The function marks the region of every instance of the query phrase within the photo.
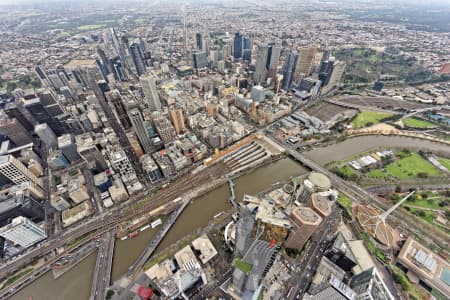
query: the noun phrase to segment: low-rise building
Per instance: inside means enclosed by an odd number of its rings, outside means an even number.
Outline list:
[[[442,294],[447,296],[450,295],[450,265],[447,260],[434,253],[429,249],[411,237],[408,237],[397,258],[398,263],[404,268],[408,270],[407,276],[413,281],[417,282],[420,280],[428,289],[435,290]]]

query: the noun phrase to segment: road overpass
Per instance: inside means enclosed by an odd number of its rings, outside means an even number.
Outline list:
[[[100,243],[98,247],[98,251],[94,274],[93,281],[91,289],[90,300],[104,300],[105,298],[106,289],[110,284],[114,251],[115,239],[115,229],[113,229],[108,231],[101,236]]]

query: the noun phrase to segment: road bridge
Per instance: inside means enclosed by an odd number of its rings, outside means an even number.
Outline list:
[[[140,255],[127,272],[126,277],[133,278],[136,273],[141,269],[154,252],[168,232],[173,225],[184,210],[191,201],[184,201],[182,205],[176,208],[176,210],[171,213],[169,217],[158,232],[150,243],[146,247]]]
[[[91,289],[90,300],[101,300],[105,299],[106,288],[110,285],[110,283],[114,251],[115,239],[115,228],[103,234],[100,239],[100,243],[98,247],[98,251],[94,274],[93,281]]]

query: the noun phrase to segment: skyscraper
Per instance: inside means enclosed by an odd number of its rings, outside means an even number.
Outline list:
[[[152,115],[152,119],[155,127],[164,144],[168,144],[168,143],[172,142],[176,134],[175,130],[170,121],[163,115],[159,112],[154,112]]]
[[[130,54],[131,56],[136,69],[137,75],[140,76],[146,73],[146,68],[144,62],[144,58],[140,45],[137,43],[132,43],[130,47]]]
[[[0,133],[8,137],[15,145],[20,146],[34,142],[33,141],[31,135],[22,125],[17,119],[13,118],[13,119],[6,117],[1,119],[0,120]]]
[[[322,82],[322,86],[324,86],[328,85],[329,82],[333,71],[334,65],[334,61],[322,61],[319,70],[319,75],[318,73],[319,78]]]
[[[0,173],[5,177],[15,184],[19,184],[29,182],[36,186],[43,187],[42,181],[37,177],[20,161],[11,155],[4,155],[0,157]]]
[[[243,47],[244,51],[246,49],[251,49],[250,40],[251,39],[247,36],[244,36],[243,41]]]
[[[233,56],[235,59],[239,59],[242,58],[243,40],[243,36],[240,32],[236,32],[234,36],[233,49]]]
[[[381,276],[375,267],[372,268],[356,275],[352,279],[350,285],[353,291],[357,293],[356,300],[394,300],[395,298],[391,293],[386,285],[383,280]]]
[[[252,232],[255,222],[254,217],[246,206],[241,205],[239,209],[239,219],[236,224],[236,241],[235,246],[234,255],[238,257],[243,257],[253,242]]]
[[[71,134],[67,134],[60,136],[58,139],[58,149],[60,149],[63,153],[66,158],[71,162],[75,162],[81,159],[81,158],[78,153],[77,149],[77,145],[76,145],[74,136]]]
[[[192,53],[193,59],[193,67],[196,69],[202,69],[207,67],[208,65],[207,55],[206,51],[196,51]]]
[[[28,131],[33,131],[34,129],[34,125],[38,123],[37,122],[30,113],[30,112],[23,107],[22,103],[18,102],[14,102],[10,103],[6,103],[4,110],[4,111],[10,118],[14,118],[18,120],[24,128]]]
[[[289,53],[286,59],[285,63],[283,67],[283,75],[282,88],[285,90],[289,90],[290,87],[292,83],[294,76],[295,68],[297,63],[298,57],[298,53],[296,52],[292,52],[290,53]]]
[[[40,241],[46,238],[47,236],[44,230],[36,224],[25,217],[20,216],[13,219],[11,223],[1,228],[0,229],[0,236],[15,243],[27,248]]]
[[[345,70],[346,65],[345,62],[339,61],[335,61],[333,67],[333,68],[328,84],[323,91],[324,92],[326,92],[338,85],[340,81]]]
[[[267,69],[266,67],[268,59],[269,49],[268,45],[263,45],[258,48],[256,63],[256,67],[255,72],[253,76],[253,81],[257,84],[261,84],[265,81],[267,73]]]
[[[285,247],[295,249],[301,250],[304,246],[308,240],[322,221],[322,217],[309,207],[298,207],[291,212],[291,216],[294,226],[285,242]]]
[[[130,119],[137,136],[138,136],[139,141],[144,149],[145,153],[151,153],[153,149],[152,150],[152,145],[149,137],[147,133],[147,130],[144,124],[144,121],[140,112],[138,108],[134,108],[130,110],[129,109],[128,114]]]
[[[42,142],[46,144],[47,147],[52,149],[56,149],[58,144],[57,141],[57,137],[52,129],[46,123],[42,123],[35,126],[35,132],[39,137]]]
[[[156,86],[156,81],[155,77],[151,75],[146,75],[148,76],[141,76],[140,79],[141,84],[145,99],[151,111],[159,111],[161,108],[161,104],[158,92]]]
[[[275,77],[277,73],[277,67],[278,67],[281,50],[281,48],[277,46],[273,43],[269,44],[269,52],[266,66],[268,70],[267,73],[267,77],[273,79],[271,80],[275,80]]]
[[[183,111],[180,107],[173,107],[169,108],[169,115],[172,122],[175,128],[176,133],[178,134],[182,133],[185,128],[184,120]]]
[[[108,103],[112,108],[124,129],[128,129],[131,127],[131,123],[129,117],[128,117],[126,109],[119,91],[117,90],[114,90],[104,93],[106,99]]]
[[[300,52],[300,57],[297,64],[295,71],[294,80],[297,84],[303,77],[307,77],[311,74],[314,58],[314,57],[317,51],[317,46],[315,45],[311,45],[309,46],[301,49]]]
[[[203,42],[201,33],[196,33],[196,47],[198,50],[202,50],[202,44]]]
[[[243,60],[250,62],[251,60],[251,49],[244,49],[243,52]]]
[[[49,127],[53,130],[56,135],[60,135],[66,133],[63,124],[48,111],[41,102],[39,98],[33,98],[35,99],[24,100],[24,106],[27,110],[33,117],[38,123],[47,123]]]

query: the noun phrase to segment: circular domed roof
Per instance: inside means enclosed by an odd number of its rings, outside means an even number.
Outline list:
[[[311,172],[308,178],[318,189],[323,190],[329,190],[331,187],[331,183],[328,177],[320,173],[316,172]]]

